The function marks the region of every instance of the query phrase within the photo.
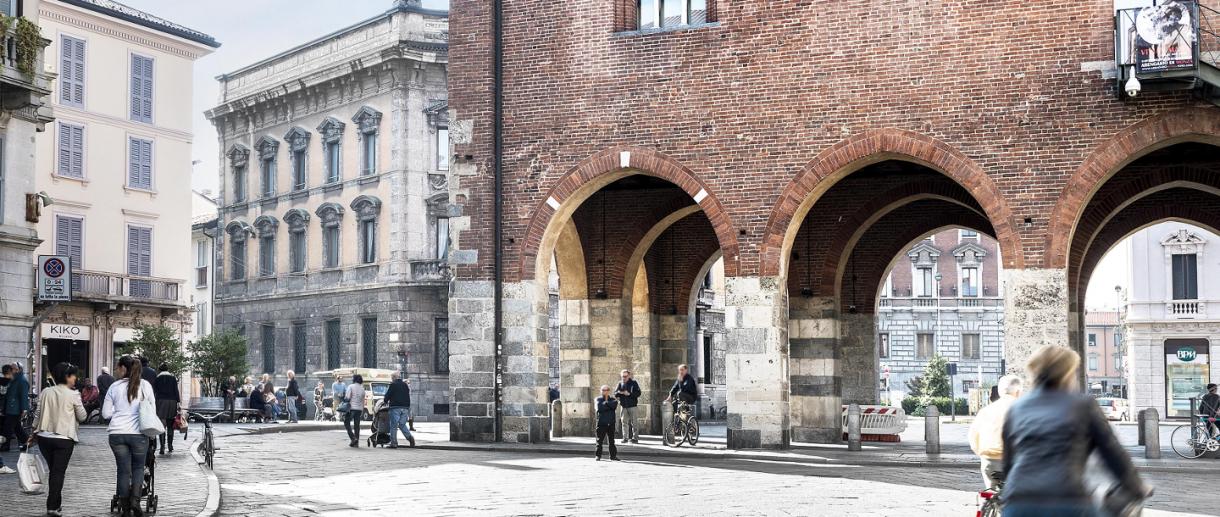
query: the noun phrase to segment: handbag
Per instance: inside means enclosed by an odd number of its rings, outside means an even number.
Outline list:
[[[350,409],[350,404],[348,401],[344,400],[344,401],[340,403],[338,407],[338,411],[341,413],[345,413],[349,411]]]
[[[173,422],[173,428],[186,434],[188,426],[186,420],[181,412],[175,415]]]
[[[155,406],[152,401],[145,397],[141,397],[139,408],[138,420],[141,434],[149,438],[156,438],[166,431],[160,418],[157,417]]]
[[[49,480],[49,468],[44,457],[40,453],[27,452],[20,454],[17,465],[17,471],[19,475],[19,483],[21,491],[28,494],[41,494]]]

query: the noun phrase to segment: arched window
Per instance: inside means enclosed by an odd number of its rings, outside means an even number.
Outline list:
[[[253,228],[247,223],[240,221],[233,221],[226,226],[226,232],[229,236],[230,274],[230,280],[235,281],[245,280],[246,275],[246,268],[247,246],[248,237],[254,234]]]
[[[263,198],[268,198],[273,197],[277,194],[276,179],[276,157],[278,152],[279,142],[269,136],[263,136],[256,145],[256,149],[259,161],[259,165],[261,185],[260,193]]]
[[[233,203],[238,203],[245,202],[247,198],[247,169],[250,150],[241,144],[235,144],[230,150],[227,155],[229,159],[232,173],[233,189],[232,187],[233,199]]]
[[[265,277],[274,276],[276,272],[276,255],[275,251],[276,245],[276,233],[279,222],[275,218],[263,215],[259,217],[254,221],[254,225],[259,241],[259,268],[258,273],[260,277]]]
[[[341,223],[344,210],[342,206],[332,202],[322,204],[314,213],[319,217],[322,229],[323,268],[327,269],[341,267],[341,244],[340,235]]]
[[[342,140],[345,124],[334,117],[327,117],[317,128],[321,135],[323,146],[325,162],[325,184],[340,182],[342,178]]]
[[[307,251],[306,234],[310,217],[307,211],[298,208],[289,210],[283,217],[284,221],[288,226],[289,238],[289,264],[291,273],[304,273],[307,265]]]
[[[361,143],[362,156],[361,167],[361,175],[364,176],[376,174],[378,165],[378,152],[379,126],[382,116],[380,112],[368,106],[363,106],[352,119],[358,127],[357,136]]]
[[[284,140],[288,143],[291,160],[292,174],[292,191],[306,190],[307,186],[307,182],[308,146],[311,134],[299,126],[293,128],[285,135]]]
[[[350,206],[356,215],[359,241],[359,259],[361,264],[372,264],[377,261],[378,253],[377,224],[378,215],[381,207],[381,201],[375,197],[363,195],[353,200]]]

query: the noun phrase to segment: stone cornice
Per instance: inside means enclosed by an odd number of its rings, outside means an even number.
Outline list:
[[[211,53],[212,49],[197,43],[162,35],[150,29],[143,28],[128,22],[108,18],[75,6],[54,2],[41,2],[39,12],[40,18],[51,20],[87,31],[111,37],[187,59],[193,61]]]

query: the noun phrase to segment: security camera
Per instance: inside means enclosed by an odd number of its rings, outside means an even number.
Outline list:
[[[1128,97],[1135,97],[1138,95],[1142,88],[1141,84],[1137,77],[1133,73],[1125,84],[1124,89]]]

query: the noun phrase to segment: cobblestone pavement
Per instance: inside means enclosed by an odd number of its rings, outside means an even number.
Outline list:
[[[76,446],[69,466],[63,497],[63,508],[67,516],[109,516],[109,503],[115,491],[115,467],[114,458],[109,448],[105,428],[94,427],[82,427],[80,434],[81,443]],[[204,507],[207,494],[206,478],[190,455],[188,444],[176,439],[174,455],[158,457],[156,490],[159,497],[159,516],[193,516]],[[0,476],[0,515],[17,517],[45,515],[46,494],[29,495],[20,492],[18,479],[15,474]],[[15,468],[19,452],[2,453],[6,464]],[[198,436],[190,434],[190,442]]]
[[[965,516],[976,512],[975,486],[980,483],[976,470],[961,468],[873,467],[804,464],[754,459],[632,457],[631,446],[622,448],[623,462],[596,462],[589,457],[528,452],[507,452],[348,448],[342,430],[220,437],[216,462],[223,493],[222,516],[324,515],[331,516],[430,515],[660,515]],[[1150,473],[1146,476],[1158,489],[1147,516],[1215,514],[1208,493],[1214,492],[1209,475]]]

